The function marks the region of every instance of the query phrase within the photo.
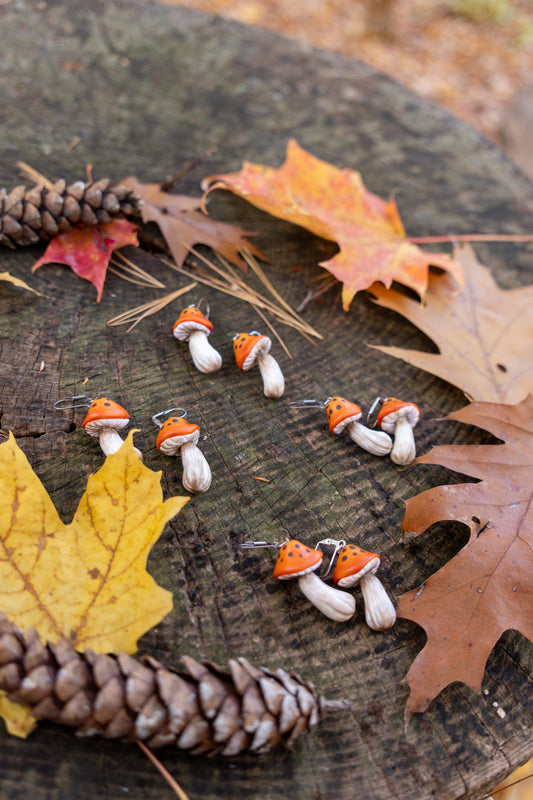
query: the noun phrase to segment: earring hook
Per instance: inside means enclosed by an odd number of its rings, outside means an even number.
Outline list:
[[[180,407],[173,407],[157,413],[153,415],[151,419],[153,424],[157,427],[161,427],[163,423],[159,421],[159,418],[162,417],[173,414],[180,417],[185,418],[187,414],[186,410]],[[176,413],[180,411],[182,413]]]
[[[334,566],[338,553],[345,546],[346,542],[344,539],[338,540],[330,538],[326,538],[318,542],[315,547],[315,551],[319,549],[323,552],[325,556],[329,557],[329,562],[325,571],[326,572],[321,572],[320,578],[324,579],[328,577]]]
[[[378,405],[383,403],[384,399],[381,396],[377,396],[373,402],[367,414],[366,420],[369,427],[375,428],[377,421],[377,416],[375,412]]]
[[[55,410],[64,410],[85,407],[89,407],[93,399],[84,394],[79,395],[74,395],[64,398],[62,398],[56,401],[53,406]],[[77,401],[84,401],[82,402],[75,402]]]
[[[325,408],[326,403],[313,399],[309,399],[305,398],[289,402],[289,406],[296,408]]]

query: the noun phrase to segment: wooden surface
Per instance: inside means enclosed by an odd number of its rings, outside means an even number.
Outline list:
[[[149,567],[156,580],[174,593],[174,612],[140,641],[141,650],[176,665],[181,652],[218,661],[240,654],[259,664],[297,669],[332,698],[351,697],[355,709],[329,717],[290,752],[277,752],[263,758],[201,760],[166,749],[159,754],[193,799],[258,798],[404,800],[480,798],[511,769],[531,756],[531,645],[515,632],[505,633],[489,659],[480,697],[461,685],[450,685],[404,732],[405,674],[424,641],[423,630],[401,619],[389,635],[374,634],[364,625],[361,602],[354,622],[332,624],[310,607],[294,586],[278,585],[271,576],[275,551],[242,552],[237,545],[244,540],[296,537],[310,544],[329,536],[360,542],[383,555],[382,579],[394,597],[421,584],[466,542],[463,528],[443,523],[406,549],[399,541],[405,500],[436,483],[461,480],[436,467],[400,468],[355,449],[347,439],[333,439],[320,411],[289,412],[288,400],[340,393],[367,408],[378,393],[413,398],[424,415],[416,433],[420,452],[434,444],[486,442],[480,431],[434,420],[466,403],[460,392],[444,382],[369,349],[367,343],[431,347],[423,335],[400,318],[357,296],[348,315],[341,312],[338,292],[308,306],[304,315],[326,338],[316,347],[288,328],[282,331],[294,359],[273,347],[288,379],[285,399],[270,402],[262,395],[258,373],[242,376],[232,364],[233,333],[262,326],[250,306],[208,290],[216,344],[224,356],[223,370],[214,376],[200,375],[170,332],[180,306],[171,306],[132,331],[105,326],[109,318],[156,295],[109,274],[101,304],[94,304],[95,289],[61,266],[45,267],[31,278],[29,269],[43,247],[2,252],[1,268],[29,281],[45,295],[41,299],[3,284],[0,288],[0,407],[2,429],[12,429],[66,522],[72,517],[89,475],[103,462],[100,449],[81,429],[82,412],[54,413],[53,401],[71,393],[107,394],[128,407],[147,466],[162,470],[164,495],[182,494],[179,464],[158,454],[150,416],[172,404],[186,407],[208,437],[201,445],[215,475],[209,493],[193,499],[165,531],[150,557]],[[15,164],[20,158],[52,178],[83,179],[86,164],[92,164],[94,176],[159,181],[179,171],[190,158],[201,160],[181,181],[180,191],[197,194],[203,176],[239,168],[244,159],[280,166],[290,136],[320,158],[362,171],[367,187],[385,197],[394,190],[407,231],[413,234],[532,231],[533,186],[495,149],[470,129],[359,63],[213,17],[133,0],[17,2],[0,5],[0,186],[20,184]],[[43,725],[26,742],[9,737],[0,727],[0,797],[57,800],[169,798],[174,796],[136,746],[77,739],[66,730]],[[335,247],[261,213],[225,193],[210,204],[211,213],[258,232],[257,243],[271,259],[270,278],[294,306],[301,301],[317,266]],[[531,283],[531,246],[487,245],[476,250],[507,288]],[[186,282],[161,266],[158,274],[171,290]]]

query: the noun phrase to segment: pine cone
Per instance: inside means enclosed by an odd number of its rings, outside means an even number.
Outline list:
[[[78,735],[145,741],[151,747],[171,745],[190,752],[234,756],[242,752],[263,753],[279,743],[291,745],[300,734],[315,725],[325,711],[351,708],[347,701],[327,701],[317,693],[315,687],[296,674],[253,667],[245,658],[229,659],[227,671],[209,662],[200,663],[188,656],[183,657],[186,673],[166,668],[153,657],[138,660],[122,652],[116,657],[87,651],[83,654],[77,653],[65,638],[57,644],[44,646],[33,628],[25,636],[0,613],[0,686],[11,700],[30,705],[34,717],[75,727]]]
[[[8,193],[6,189],[0,189],[0,245],[11,247],[33,244],[40,240],[48,241],[57,234],[76,228],[88,227],[110,222],[115,216],[132,214],[138,211],[140,200],[131,190],[121,184],[110,188],[108,179],[103,179],[95,183],[91,182],[86,184],[79,181],[67,187],[65,180],[60,180],[50,189],[40,186],[28,190],[23,186],[18,186]]]

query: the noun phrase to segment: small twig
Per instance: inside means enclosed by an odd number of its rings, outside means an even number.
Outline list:
[[[466,234],[462,235],[450,235],[436,236],[414,237],[407,237],[408,241],[415,244],[447,243],[462,242],[529,242],[533,241],[533,234]]]
[[[152,763],[173,790],[178,798],[181,800],[189,800],[188,796],[169,772],[159,760],[145,744],[141,740],[137,739],[136,741],[139,747]]]
[[[55,184],[25,162],[19,161],[15,163],[17,167],[23,175],[38,186],[42,186],[50,190]]]
[[[491,794],[487,796],[484,800],[490,800],[493,796],[514,786],[532,778],[533,778],[533,773],[529,774],[508,784],[506,784],[495,790],[491,792]]]

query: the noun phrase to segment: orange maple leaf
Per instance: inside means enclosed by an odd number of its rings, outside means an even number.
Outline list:
[[[427,643],[414,661],[406,677],[411,690],[406,709],[407,718],[414,712],[423,712],[445,686],[459,680],[479,694],[486,662],[494,645],[506,630],[514,628],[533,641],[533,516],[532,512],[533,420],[533,395],[514,406],[477,402],[451,414],[448,418],[482,428],[502,440],[503,444],[436,447],[415,462],[440,465],[468,476],[478,478],[481,482],[434,487],[408,500],[402,529],[407,540],[424,532],[434,523],[443,520],[456,520],[465,524],[472,532],[467,545],[421,587],[399,597],[398,615],[422,625],[427,635]]]
[[[97,298],[96,302],[100,302],[108,266],[112,252],[128,244],[138,245],[136,226],[124,219],[120,218],[96,227],[77,229],[56,235],[49,243],[44,254],[33,266],[32,272],[44,265],[50,263],[66,264],[80,277],[90,281],[97,288]]]
[[[181,266],[195,244],[207,245],[231,262],[242,268],[248,268],[238,252],[245,248],[259,258],[266,260],[260,252],[248,239],[252,234],[237,226],[214,220],[201,211],[201,198],[162,191],[159,184],[143,184],[131,175],[120,183],[132,190],[142,201],[140,209],[143,222],[156,222],[177,265]]]
[[[201,185],[208,192],[218,188],[229,189],[264,211],[299,225],[323,238],[337,242],[341,251],[331,259],[320,264],[343,283],[342,300],[344,310],[348,310],[354,295],[378,280],[388,287],[395,280],[413,289],[423,298],[427,287],[429,265],[439,266],[450,273],[461,284],[462,278],[460,265],[444,253],[426,253],[407,239],[394,199],[384,200],[367,190],[359,172],[348,169],[340,169],[315,157],[300,147],[295,140],[289,140],[285,162],[280,169],[245,162],[240,172],[215,175],[205,179]]]

